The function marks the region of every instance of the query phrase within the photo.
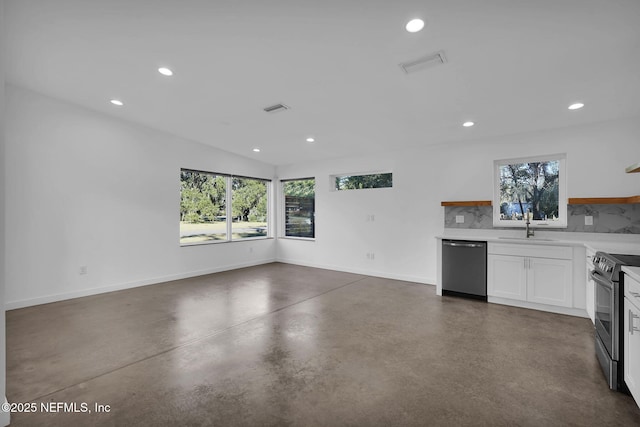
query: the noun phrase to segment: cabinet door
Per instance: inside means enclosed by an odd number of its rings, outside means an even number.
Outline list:
[[[591,271],[594,267],[593,262],[594,253],[589,251],[588,250],[586,260],[586,310],[593,324],[595,324],[595,284],[593,280],[590,275]]]
[[[624,380],[636,402],[640,407],[640,310],[631,304],[627,298],[624,298],[625,307],[624,344]]]
[[[526,275],[525,266],[526,258],[517,256],[495,255],[489,254],[487,258],[488,262],[487,269],[487,292],[489,296],[526,301],[527,297]]]
[[[572,290],[573,286],[572,277],[572,270],[573,266],[570,260],[539,258],[529,258],[527,262],[527,300],[531,302],[567,307],[572,307]]]

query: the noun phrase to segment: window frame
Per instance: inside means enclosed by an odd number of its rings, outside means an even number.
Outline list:
[[[179,243],[180,247],[184,247],[204,245],[268,239],[273,238],[272,211],[273,199],[272,195],[273,179],[262,178],[200,170],[191,168],[180,168],[180,174],[184,171],[195,173],[205,174],[225,178],[225,222],[226,238],[221,240],[211,240],[195,242],[189,242],[183,243],[179,234]],[[236,239],[233,238],[233,187],[232,183],[234,178],[255,180],[265,182],[267,202],[266,203],[266,235]],[[179,200],[182,201],[182,189],[179,190]]]
[[[493,165],[493,198],[492,203],[493,209],[493,226],[503,228],[525,228],[525,220],[503,220],[500,216],[501,201],[500,196],[500,167],[505,165],[516,164],[555,161],[559,161],[558,172],[558,219],[554,221],[552,220],[538,220],[530,219],[530,227],[557,228],[567,228],[568,224],[567,203],[567,157],[566,153],[561,153],[557,154],[532,156],[517,158],[494,160]]]
[[[281,219],[279,222],[280,228],[279,238],[296,240],[311,241],[315,241],[316,237],[316,207],[315,207],[317,188],[317,181],[316,177],[307,177],[303,178],[295,178],[279,179],[279,194],[281,198],[281,202],[279,204],[280,210],[282,214],[280,215]],[[307,180],[314,180],[314,206],[312,218],[313,224],[313,237],[291,236],[286,235],[286,196],[284,192],[286,182],[297,181],[304,181]]]

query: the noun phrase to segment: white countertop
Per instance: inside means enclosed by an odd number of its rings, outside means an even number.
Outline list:
[[[640,267],[637,267],[623,266],[622,269],[623,272],[631,277],[638,282],[640,282]]]
[[[640,235],[634,234],[590,233],[553,231],[535,229],[535,237],[526,238],[524,229],[508,230],[466,229],[446,229],[442,235],[436,236],[437,239],[454,239],[505,243],[564,246],[583,246],[595,251],[600,251],[610,253],[636,255],[640,255]]]

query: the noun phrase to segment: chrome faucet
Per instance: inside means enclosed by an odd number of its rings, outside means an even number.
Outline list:
[[[534,232],[533,228],[530,228],[530,214],[531,213],[527,212],[526,217],[526,238],[528,238],[534,236]]]

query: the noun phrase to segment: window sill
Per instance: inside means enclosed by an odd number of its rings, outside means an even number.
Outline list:
[[[302,237],[284,236],[280,236],[279,239],[289,240],[306,241],[314,241],[317,239],[313,238]]]
[[[273,240],[275,237],[254,237],[252,238],[248,238],[232,240],[205,241],[204,242],[182,243],[181,242],[180,247],[190,247],[194,246],[213,245],[229,243],[235,243],[248,241],[269,240]]]

